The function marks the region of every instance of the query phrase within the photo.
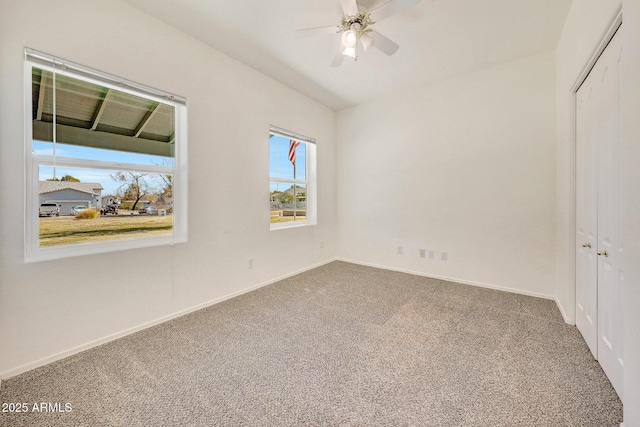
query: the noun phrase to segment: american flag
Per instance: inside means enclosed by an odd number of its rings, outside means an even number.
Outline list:
[[[297,146],[301,144],[300,143],[299,141],[290,140],[290,144],[288,158],[291,162],[294,166],[295,164],[295,151]]]

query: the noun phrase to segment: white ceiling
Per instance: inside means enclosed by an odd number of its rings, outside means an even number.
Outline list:
[[[426,84],[472,72],[555,48],[572,0],[422,0],[419,4],[375,24],[373,28],[401,46],[393,56],[387,56],[377,49],[361,52],[357,63],[346,57],[341,67],[333,68],[329,65],[340,46],[340,35],[336,34],[307,38],[295,37],[295,29],[339,24],[342,15],[339,0],[124,0],[135,7],[322,103],[336,110],[363,103],[418,84]],[[370,10],[388,0],[359,0],[360,6]]]

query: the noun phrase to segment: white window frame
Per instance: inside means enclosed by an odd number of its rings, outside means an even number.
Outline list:
[[[170,245],[187,242],[188,237],[187,186],[187,114],[186,99],[113,76],[27,48],[25,52],[24,73],[25,163],[25,191],[24,258],[25,262],[33,262],[141,248],[162,245]],[[175,109],[175,149],[174,166],[154,166],[72,158],[66,158],[55,156],[55,165],[59,167],[74,167],[142,172],[157,174],[170,174],[173,178],[173,220],[172,233],[167,235],[124,238],[102,241],[46,247],[39,247],[38,186],[40,165],[53,165],[54,157],[34,154],[32,148],[33,130],[32,119],[32,71],[34,67],[102,86],[169,105]]]
[[[305,220],[276,223],[270,223],[270,231],[315,225],[317,224],[317,199],[316,195],[317,191],[316,160],[316,143],[315,139],[293,132],[271,125],[269,129],[269,135],[275,135],[301,142],[304,144],[306,150],[305,171],[305,180],[271,177],[271,172],[269,169],[269,187],[271,182],[279,182],[291,184],[302,184],[306,186],[306,208],[307,214]],[[269,144],[271,144],[270,137]]]

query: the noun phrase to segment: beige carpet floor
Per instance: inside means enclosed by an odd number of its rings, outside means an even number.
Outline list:
[[[496,291],[340,262],[334,262],[258,290],[112,342],[2,382],[1,402],[23,402],[29,404],[29,413],[0,414],[1,426],[610,426],[618,426],[622,419],[622,404],[575,327],[565,324],[553,301]],[[70,403],[71,412],[31,412],[34,402]]]

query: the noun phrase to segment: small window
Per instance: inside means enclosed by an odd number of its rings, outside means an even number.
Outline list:
[[[315,170],[315,141],[310,138],[277,128],[271,126],[270,133],[269,146],[270,150],[269,161],[270,178],[269,187],[270,219],[271,229],[285,228],[303,225],[311,225],[316,224],[315,187],[316,183]]]
[[[25,78],[28,86],[26,104],[26,151],[27,155],[26,228],[25,260],[33,261],[157,245],[185,242],[187,237],[186,186],[186,105],[183,99],[28,49],[25,53]],[[55,215],[51,205],[58,206]]]

